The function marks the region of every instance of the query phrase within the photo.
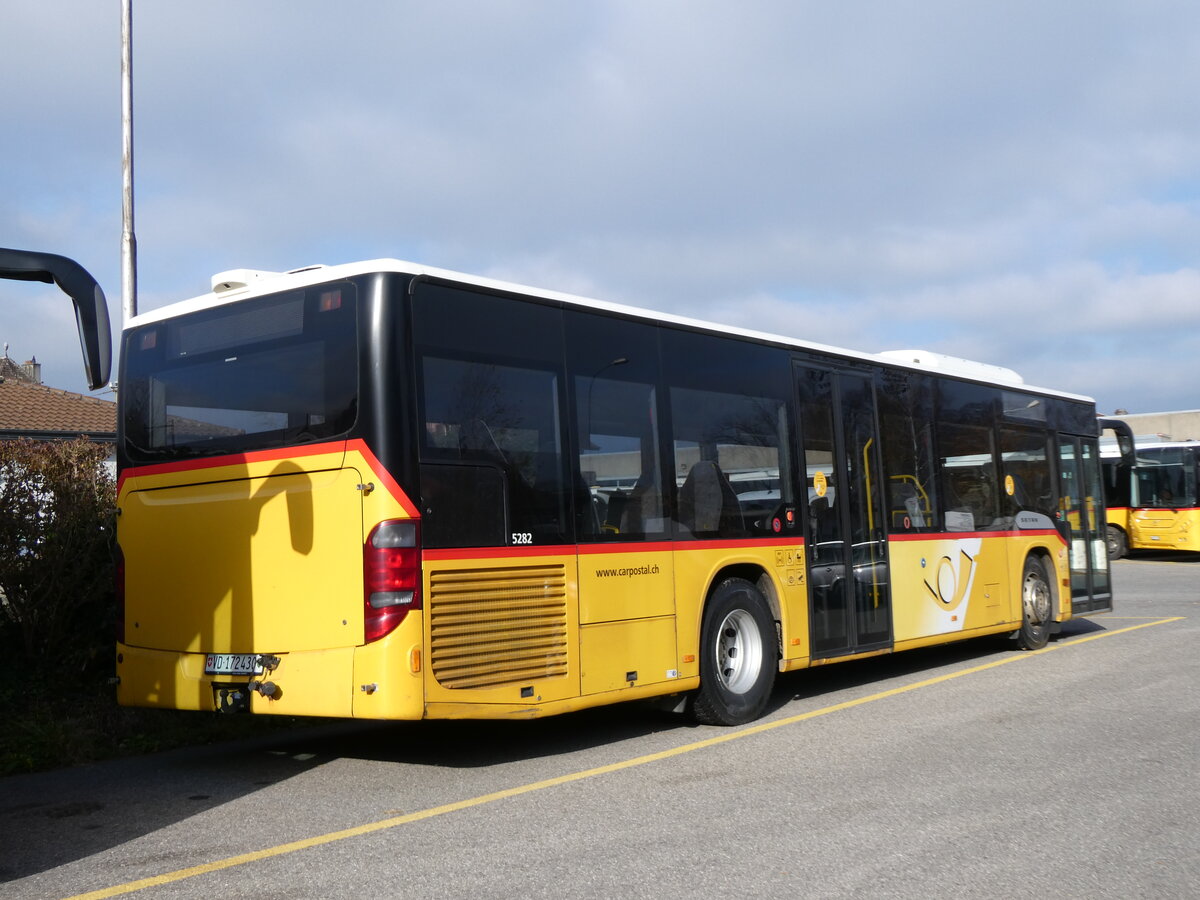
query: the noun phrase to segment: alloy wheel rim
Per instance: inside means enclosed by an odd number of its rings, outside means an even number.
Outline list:
[[[748,611],[739,609],[729,613],[721,623],[715,650],[718,677],[725,688],[734,693],[745,693],[756,681],[762,665],[762,645],[757,624]]]

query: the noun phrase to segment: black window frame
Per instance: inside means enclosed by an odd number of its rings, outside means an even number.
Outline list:
[[[121,421],[120,466],[262,451],[345,438],[358,430],[365,386],[360,369],[364,340],[361,290],[354,280],[338,280],[237,300],[139,326],[124,335],[117,413]],[[302,423],[294,409],[277,410],[270,414],[289,417],[287,426],[250,431],[236,430],[238,404],[229,406],[228,424],[209,423],[209,434],[190,441],[152,446],[146,432],[150,417],[137,412],[152,402],[149,378],[155,373],[195,370],[199,366],[235,365],[254,358],[264,363],[252,375],[231,372],[229,395],[244,404],[248,397],[262,396],[266,408],[271,378],[290,372],[294,378],[275,395],[307,409]],[[299,327],[270,326],[267,312],[273,305],[282,308],[299,298]],[[298,395],[294,387],[312,375],[311,351],[320,350],[324,378],[305,395]],[[217,331],[226,322],[224,342],[209,336],[204,344],[184,347],[181,335],[183,329]],[[168,413],[193,428],[204,424],[200,414]],[[292,353],[299,364],[281,372],[277,365],[281,353]],[[244,327],[247,316],[260,324],[257,338]],[[212,385],[211,376],[196,383]],[[334,332],[327,327],[330,322],[337,323]],[[181,409],[202,409],[195,405]]]
[[[410,288],[417,454],[425,545],[440,548],[540,546],[561,546],[574,541],[573,514],[567,488],[572,475],[569,464],[568,383],[564,361],[564,322],[562,305],[528,297],[435,278],[414,279]],[[550,428],[540,432],[534,463],[540,475],[552,474],[554,490],[544,490],[540,482],[528,482],[529,471],[504,457],[461,450],[457,455],[430,441],[426,360],[518,372],[544,373],[554,381]],[[503,443],[499,430],[485,421],[483,430],[493,442]],[[548,467],[542,444],[552,436],[554,457]]]

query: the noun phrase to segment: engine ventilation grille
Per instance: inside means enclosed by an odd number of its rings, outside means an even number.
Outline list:
[[[448,688],[486,688],[567,675],[567,633],[566,578],[563,564],[508,568],[431,571],[428,611],[431,640],[431,669],[439,684]]]

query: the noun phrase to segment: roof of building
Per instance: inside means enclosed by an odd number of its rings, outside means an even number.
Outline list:
[[[0,437],[7,438],[26,436],[40,439],[69,437],[83,435],[96,440],[114,440],[116,428],[116,404],[108,400],[58,389],[17,377],[9,371],[9,367],[0,362]],[[4,358],[3,362],[12,363],[10,359]]]
[[[0,358],[0,379],[13,379],[21,381],[35,382],[38,380],[33,377],[32,368],[36,364],[34,360],[30,360],[24,367],[20,365],[14,360],[7,356],[7,345],[5,345],[5,355]]]

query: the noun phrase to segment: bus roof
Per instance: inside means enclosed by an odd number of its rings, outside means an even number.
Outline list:
[[[892,350],[872,354],[786,336],[732,326],[483,277],[396,259],[376,259],[331,266],[312,265],[280,273],[248,269],[234,269],[214,275],[209,293],[144,312],[128,321],[124,328],[130,329],[180,315],[275,292],[381,272],[426,276],[502,292],[520,294],[573,306],[610,312],[637,318],[744,337],[793,348],[813,351],[852,359],[982,382],[1092,403],[1092,398],[1067,392],[1027,385],[1019,374],[1011,369],[924,350]]]

